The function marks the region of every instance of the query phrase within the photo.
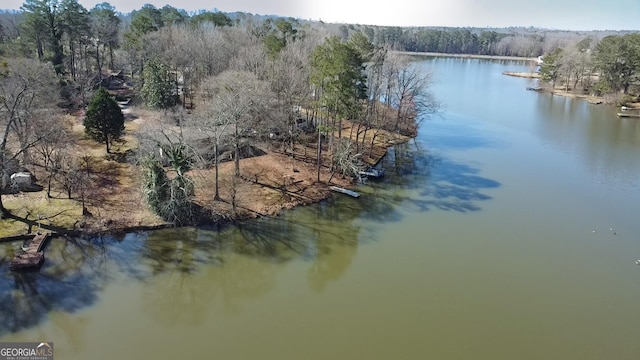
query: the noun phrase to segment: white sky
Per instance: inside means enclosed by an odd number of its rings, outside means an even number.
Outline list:
[[[556,29],[581,30],[640,30],[640,0],[421,0],[395,0],[389,1],[365,0],[194,0],[110,0],[118,11],[125,12],[141,8],[143,4],[150,3],[159,8],[167,4],[189,11],[202,9],[211,10],[215,8],[227,12],[240,11],[258,14],[266,14],[343,23],[403,26],[456,26],[489,27],[532,26]],[[22,0],[0,0],[0,8],[9,9],[18,9],[23,2]],[[79,0],[85,7],[90,8],[103,0]]]

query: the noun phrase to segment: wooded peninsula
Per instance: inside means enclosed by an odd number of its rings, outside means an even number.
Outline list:
[[[20,11],[0,11],[0,124],[3,131],[0,146],[0,237],[30,233],[39,227],[60,233],[85,233],[166,226],[217,224],[251,217],[274,215],[283,209],[324,199],[329,195],[329,184],[347,187],[359,181],[385,155],[386,149],[416,136],[420,122],[438,114],[441,106],[429,91],[432,75],[414,67],[403,51],[423,51],[494,56],[544,57],[539,76],[553,88],[608,97],[609,102],[635,103],[640,92],[640,34],[632,32],[576,32],[521,28],[500,29],[408,28],[337,24],[241,13],[202,12],[191,13],[168,6],[159,9],[150,4],[125,15],[106,2],[87,10],[75,0],[26,0]]]

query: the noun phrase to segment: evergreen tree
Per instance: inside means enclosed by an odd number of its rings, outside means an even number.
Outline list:
[[[196,25],[205,22],[209,22],[213,24],[218,27],[233,26],[233,22],[226,14],[219,12],[211,12],[205,11],[207,12],[202,12],[198,14],[191,17],[191,22]]]
[[[544,56],[544,60],[540,68],[540,74],[543,81],[551,82],[552,89],[555,88],[555,83],[558,78],[559,74],[560,68],[559,60],[562,54],[562,49],[556,49],[554,52]]]
[[[90,10],[91,26],[96,43],[97,48],[95,54],[98,67],[98,73],[101,75],[105,60],[107,52],[110,60],[109,67],[114,70],[114,50],[120,47],[119,36],[121,20],[117,15],[115,7],[106,2],[97,5]]]
[[[90,33],[90,23],[89,12],[76,0],[62,0],[60,3],[59,27],[63,33],[63,39],[66,40],[67,48],[67,54],[68,62],[66,65],[67,69],[70,73],[72,79],[76,80],[78,73],[79,63],[81,63],[82,55],[82,50],[85,40],[86,34]]]
[[[327,39],[324,44],[317,46],[312,55],[311,63],[312,69],[311,82],[317,89],[321,89],[320,100],[328,109],[334,119],[356,119],[361,109],[360,100],[366,98],[366,79],[364,75],[364,63],[359,51],[350,43],[341,42],[340,38],[334,36]]]
[[[168,67],[157,59],[153,59],[146,62],[143,72],[143,85],[141,91],[142,98],[146,101],[148,106],[155,108],[167,108],[176,105],[177,101],[176,87],[176,83]]]
[[[110,142],[120,138],[124,130],[124,117],[121,110],[116,102],[104,88],[100,87],[90,101],[84,122],[85,129],[85,133],[93,139],[97,141],[105,143],[107,153],[110,153]]]
[[[630,87],[640,72],[640,34],[628,34],[623,36],[608,36],[602,39],[596,48],[595,60],[601,71],[602,77],[601,82],[605,82],[615,92],[622,90],[626,95]]]
[[[25,21],[23,25],[26,34],[34,41],[39,59],[45,59],[51,61],[57,74],[62,74],[64,71],[64,53],[62,43],[63,29],[61,15],[62,7],[59,0],[26,0],[21,9],[25,14]],[[44,51],[49,49],[50,53]]]

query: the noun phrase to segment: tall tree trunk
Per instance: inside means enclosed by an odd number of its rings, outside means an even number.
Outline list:
[[[321,160],[322,148],[322,135],[320,127],[318,130],[317,152],[317,182],[320,182]]]
[[[38,60],[42,61],[43,56],[44,58],[44,53],[42,41],[39,35],[36,35],[36,44],[37,50]]]
[[[11,214],[9,210],[5,208],[2,199],[2,194],[0,194],[0,214],[2,218],[5,218]]]
[[[238,127],[239,127],[238,123],[239,119],[235,120],[234,132],[235,140],[234,139],[235,151],[235,156],[234,160],[235,164],[235,176],[238,177],[240,176],[240,170],[239,159],[240,155],[239,146],[239,132]]]
[[[219,193],[219,166],[218,145],[218,139],[216,139],[214,146],[214,156],[215,178],[215,185],[214,200],[218,201],[221,200]]]
[[[48,178],[47,195],[48,198],[51,198],[51,185],[53,177],[53,173],[50,173]]]
[[[99,47],[99,44],[96,44],[96,56],[98,75],[98,80],[101,81],[102,79],[102,65]]]
[[[114,57],[113,46],[110,42],[109,44],[109,48],[110,62],[110,67],[113,71],[114,69]]]
[[[72,79],[76,81],[76,59],[75,44],[71,39],[69,42],[70,62],[69,66],[71,74]]]

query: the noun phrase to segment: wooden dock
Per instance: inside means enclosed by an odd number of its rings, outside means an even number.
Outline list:
[[[360,194],[354,191],[339,187],[335,186],[330,186],[329,189],[333,191],[345,194],[353,197],[356,198],[360,197]]]
[[[625,112],[621,113],[617,113],[617,116],[620,117],[640,118],[640,113],[632,113]]]
[[[44,261],[44,252],[43,250],[49,237],[49,233],[39,233],[34,236],[34,238],[24,243],[21,248],[21,252],[15,256],[13,260],[9,264],[9,268],[14,271],[38,269]]]

